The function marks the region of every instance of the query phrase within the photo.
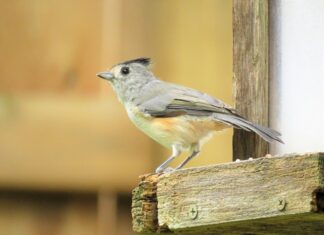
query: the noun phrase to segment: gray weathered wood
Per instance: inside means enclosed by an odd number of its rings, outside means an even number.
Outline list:
[[[268,87],[269,82],[268,59],[268,0],[233,0],[233,72],[234,92],[235,104],[237,112],[249,120],[268,127],[268,98],[269,94]],[[234,159],[246,159],[250,157],[261,157],[268,153],[268,144],[255,134],[241,130],[234,130],[233,143],[233,155]]]
[[[134,230],[141,233],[170,232],[186,234],[302,234],[324,234],[324,153],[311,153],[309,154],[268,157],[251,160],[181,170],[171,173],[144,177],[133,195],[133,222]]]

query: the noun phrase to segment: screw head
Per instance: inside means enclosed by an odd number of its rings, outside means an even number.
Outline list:
[[[278,203],[277,208],[279,211],[284,211],[287,204],[286,200],[284,199],[279,199]]]
[[[198,214],[198,207],[195,205],[191,205],[189,208],[189,217],[193,220],[197,218]]]

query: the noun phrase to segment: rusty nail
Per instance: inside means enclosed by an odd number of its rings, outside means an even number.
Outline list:
[[[196,205],[191,205],[189,209],[189,217],[193,220],[197,218],[198,214],[198,209]]]
[[[279,204],[278,202],[277,209],[280,211],[284,211],[287,203],[285,199],[279,199]]]

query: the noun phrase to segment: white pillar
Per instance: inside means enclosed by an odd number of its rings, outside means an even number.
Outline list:
[[[299,152],[324,151],[324,0],[276,0],[270,1],[270,76],[271,80],[270,87],[270,126],[283,134],[284,145],[278,144],[272,144],[271,149],[271,154],[277,154],[295,152]]]

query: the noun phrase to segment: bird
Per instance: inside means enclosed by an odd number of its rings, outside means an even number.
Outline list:
[[[109,70],[98,73],[97,76],[108,81],[117,95],[118,98],[125,108],[129,118],[135,125],[139,129],[160,144],[172,150],[172,154],[159,166],[155,170],[156,173],[163,173],[181,169],[193,158],[199,154],[203,144],[215,133],[231,127],[236,128],[255,133],[268,142],[276,141],[282,143],[281,134],[277,131],[251,122],[238,114],[234,108],[220,100],[200,91],[194,89],[163,81],[157,78],[151,70],[151,59],[146,57],[124,61],[115,65]],[[169,167],[169,164],[183,152],[189,152],[187,158],[174,169]]]

